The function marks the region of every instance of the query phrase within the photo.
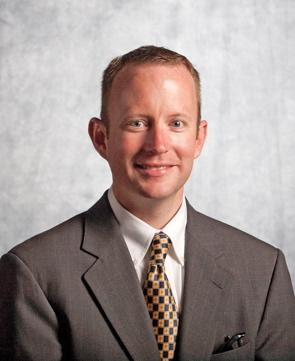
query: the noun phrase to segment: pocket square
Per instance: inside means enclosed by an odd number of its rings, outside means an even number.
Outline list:
[[[243,346],[246,342],[245,337],[245,332],[241,332],[241,333],[234,334],[233,336],[226,336],[224,340],[224,343],[218,348],[216,353],[219,353],[228,351],[236,349]]]

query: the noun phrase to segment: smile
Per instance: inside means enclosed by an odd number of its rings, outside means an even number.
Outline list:
[[[138,167],[142,169],[166,169],[168,168],[173,166],[171,165],[148,165],[140,164],[136,164],[136,167]]]
[[[170,172],[174,167],[174,165],[168,164],[137,164],[139,163],[135,164],[136,169],[144,176],[147,177],[160,177],[164,176]]]

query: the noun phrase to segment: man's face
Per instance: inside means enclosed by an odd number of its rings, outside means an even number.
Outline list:
[[[195,84],[190,73],[183,65],[160,65],[128,65],[119,72],[115,78],[111,90],[108,105],[108,117],[109,125],[108,134],[104,139],[104,146],[100,148],[99,152],[109,163],[113,178],[113,189],[117,198],[123,205],[127,205],[129,201],[141,201],[142,197],[152,199],[162,199],[170,197],[182,199],[183,187],[191,172],[194,160],[200,153],[205,137],[206,122],[201,122],[200,132],[197,140],[197,127],[198,111]]]

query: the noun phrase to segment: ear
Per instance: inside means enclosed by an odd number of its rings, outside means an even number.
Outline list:
[[[107,131],[106,126],[103,121],[97,118],[91,118],[89,122],[88,128],[88,132],[94,146],[97,152],[105,159],[107,159],[106,153],[107,145]]]
[[[208,125],[206,120],[201,120],[199,125],[196,142],[195,153],[195,158],[197,158],[200,154],[201,152],[206,139],[207,133],[207,129]]]

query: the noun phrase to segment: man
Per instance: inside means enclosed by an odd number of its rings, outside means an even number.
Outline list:
[[[229,226],[196,212],[184,198],[183,187],[191,172],[194,160],[200,155],[206,136],[207,124],[200,116],[200,89],[198,72],[184,56],[163,48],[149,46],[140,48],[113,60],[105,71],[103,80],[101,119],[92,118],[89,124],[89,133],[96,150],[109,163],[113,179],[112,187],[93,207],[58,226],[17,246],[1,258],[0,345],[1,360],[42,361],[71,360],[89,361],[102,360],[126,360],[151,361],[162,360],[205,361],[240,360],[295,361],[295,300],[287,267],[281,251]]]

